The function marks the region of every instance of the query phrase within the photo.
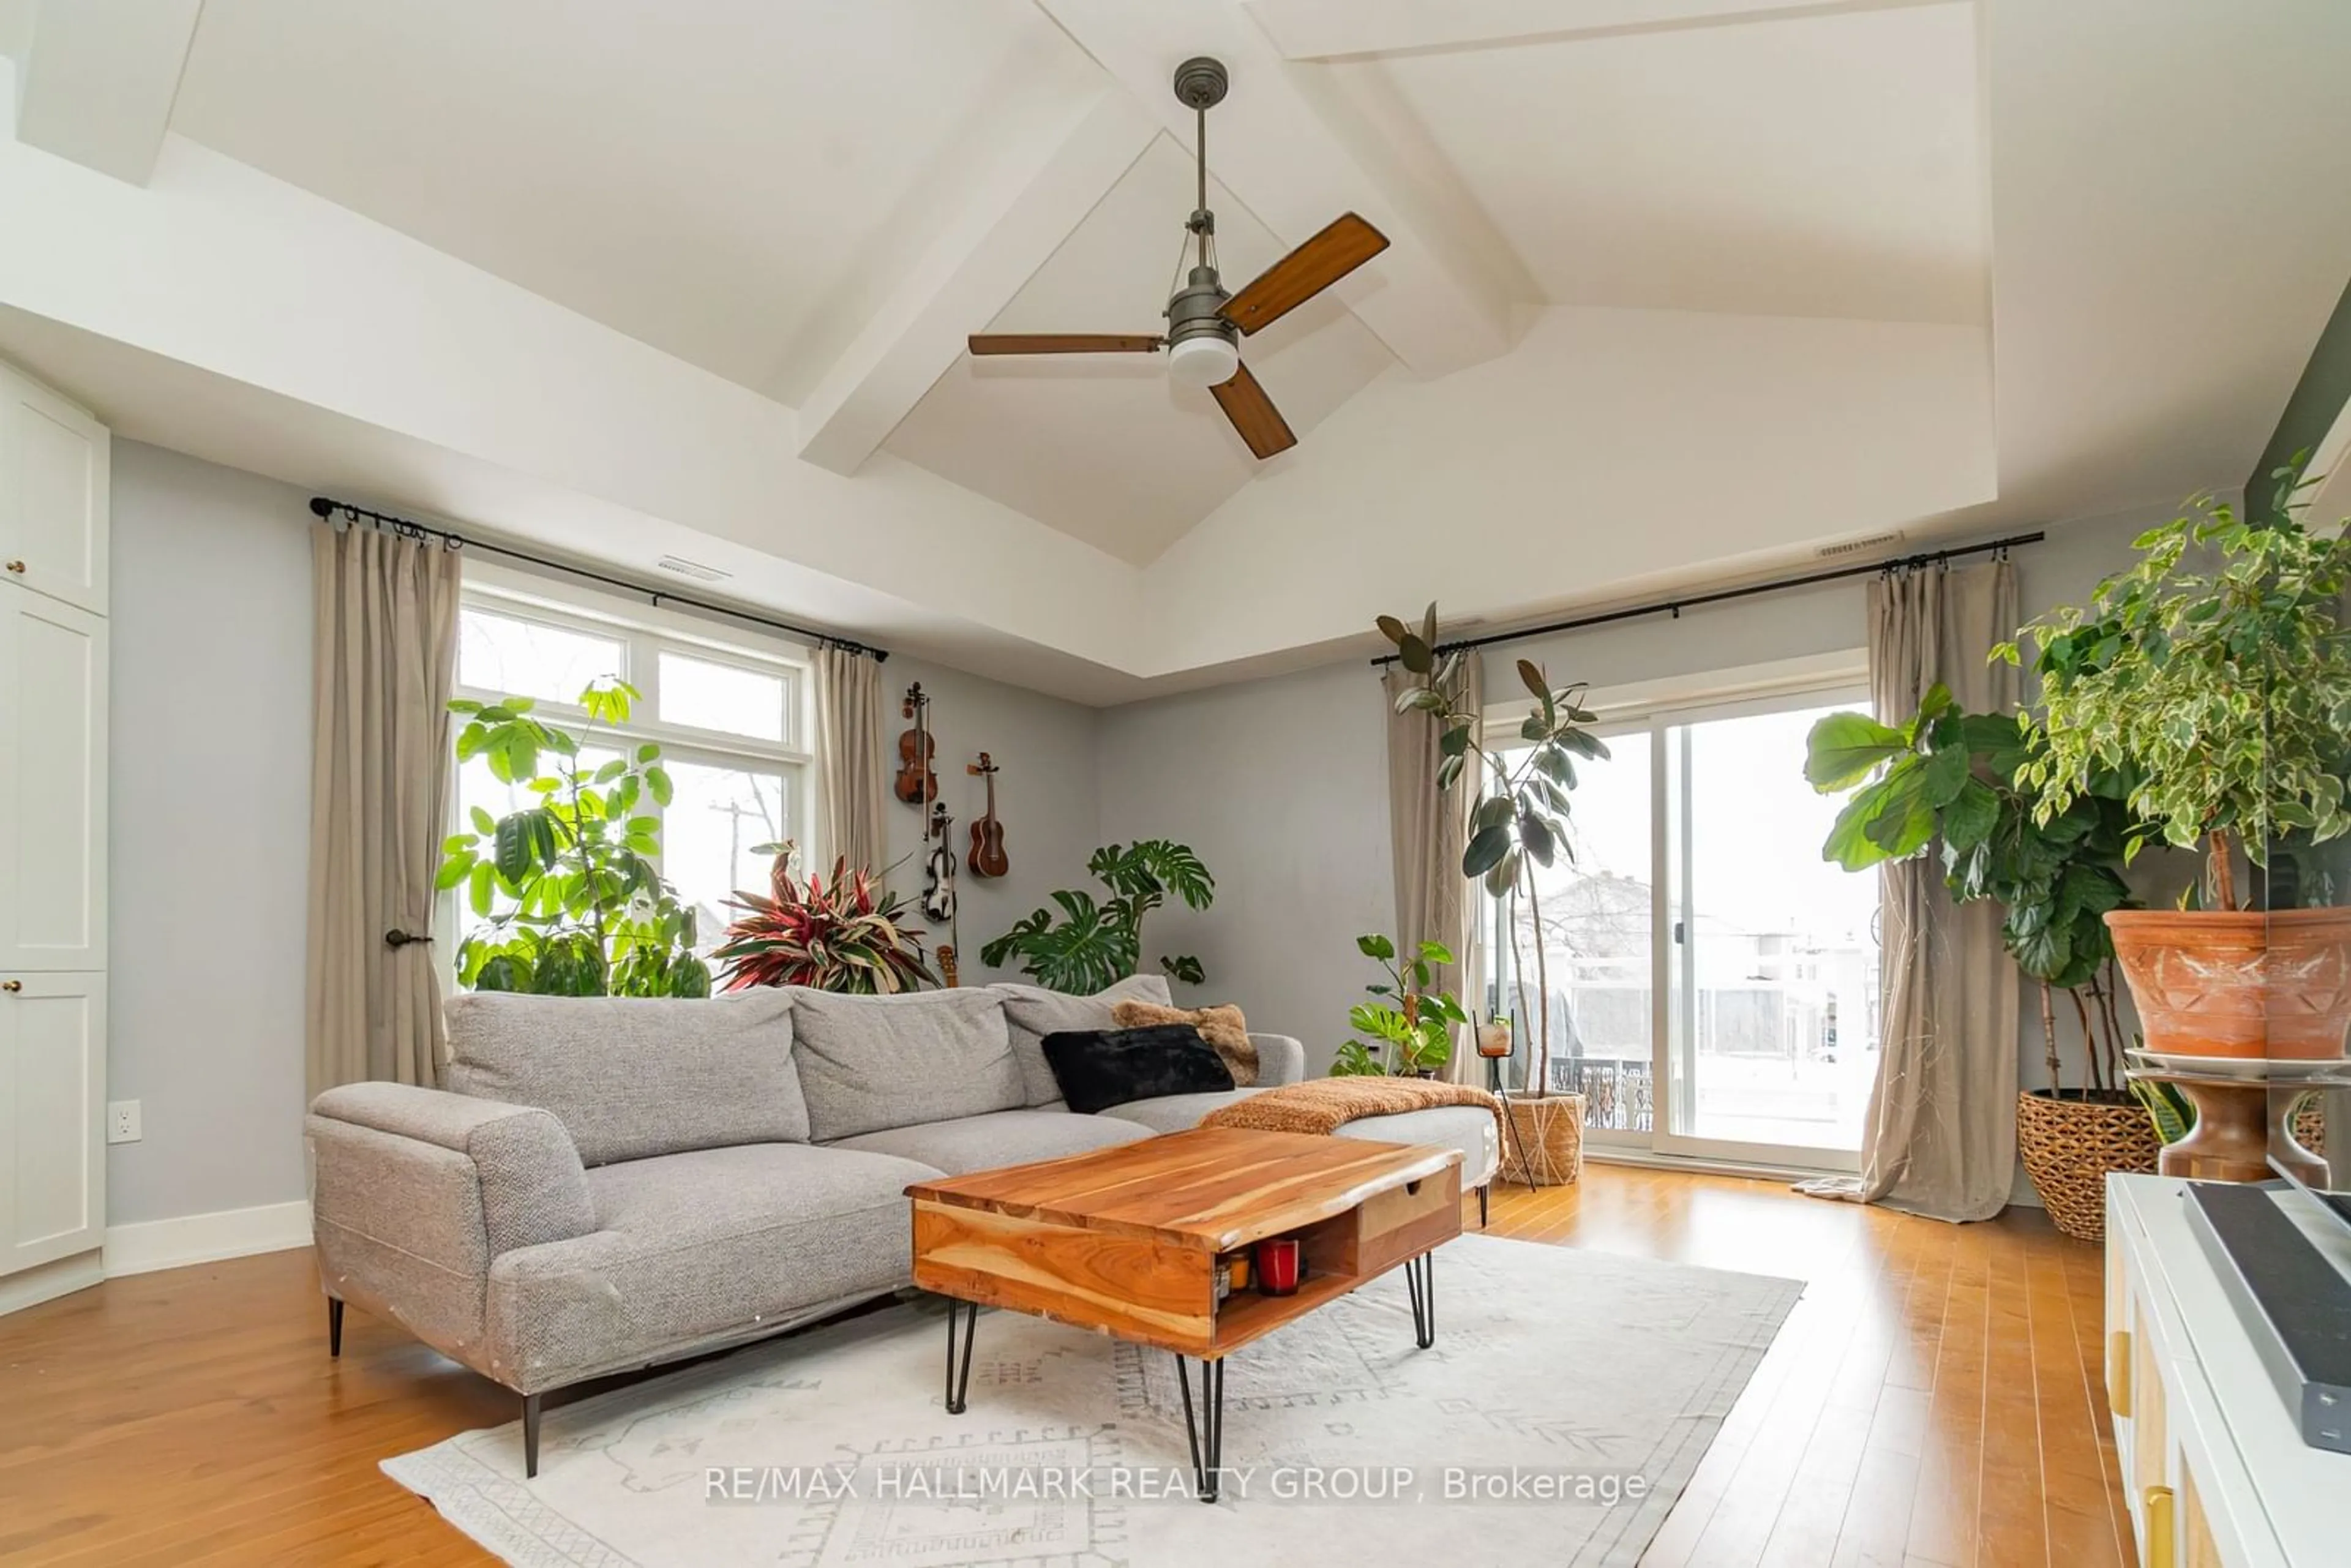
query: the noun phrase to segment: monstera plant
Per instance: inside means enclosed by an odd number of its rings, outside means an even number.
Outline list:
[[[577,759],[599,729],[626,725],[638,693],[624,682],[600,679],[578,699],[588,721],[577,733],[538,720],[529,698],[507,696],[492,703],[455,700],[448,707],[464,720],[455,746],[460,762],[480,759],[499,782],[520,786],[532,801],[498,819],[477,806],[470,814],[470,828],[445,840],[435,885],[462,891],[482,925],[461,942],[455,965],[459,980],[470,988],[569,996],[705,997],[712,988],[709,968],[695,953],[695,918],[656,869],[662,822],[641,805],[666,806],[673,789],[657,746],[643,743],[591,768]]]
[[[813,871],[801,881],[789,870],[794,845],[777,844],[768,896],[739,892],[730,903],[739,912],[713,956],[724,966],[724,989],[737,990],[758,986],[796,986],[851,994],[893,994],[936,981],[924,956],[922,935],[907,920],[901,894],[878,886],[867,871],[851,870],[845,859],[836,859],[829,880]]]
[[[1437,942],[1423,941],[1409,957],[1399,957],[1395,943],[1384,935],[1372,934],[1357,937],[1358,951],[1382,967],[1384,980],[1366,988],[1374,999],[1351,1008],[1349,1021],[1359,1038],[1350,1038],[1337,1049],[1331,1076],[1431,1076],[1452,1059],[1454,1027],[1467,1023],[1468,1015],[1453,995],[1433,987],[1434,968],[1455,962],[1452,951]]]
[[[1098,902],[1088,890],[1059,890],[1050,896],[1061,914],[1040,907],[981,949],[984,963],[995,967],[1017,957],[1020,970],[1049,989],[1089,996],[1138,972],[1143,950],[1142,924],[1172,894],[1194,911],[1213,904],[1216,882],[1192,848],[1163,839],[1098,848],[1088,861],[1088,870],[1108,888],[1110,896]],[[1197,985],[1206,977],[1200,961],[1193,956],[1160,956],[1159,967],[1172,978]]]

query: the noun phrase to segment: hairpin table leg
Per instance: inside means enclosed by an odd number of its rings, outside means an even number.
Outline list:
[[[945,1408],[951,1414],[962,1414],[966,1408],[978,1308],[977,1302],[967,1303],[950,1298],[948,1303],[947,1332],[947,1368]],[[956,1354],[958,1317],[967,1312],[962,1335],[962,1353],[959,1366]]]

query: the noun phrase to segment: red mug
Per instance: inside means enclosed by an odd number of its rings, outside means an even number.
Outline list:
[[[1256,1284],[1259,1293],[1269,1296],[1287,1296],[1294,1293],[1298,1288],[1303,1270],[1301,1243],[1295,1237],[1260,1240],[1255,1247]]]

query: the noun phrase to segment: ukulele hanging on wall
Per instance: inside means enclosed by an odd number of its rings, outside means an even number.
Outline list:
[[[987,803],[984,816],[970,825],[970,843],[967,864],[975,876],[992,879],[1004,876],[1008,872],[1008,860],[1006,853],[1003,827],[996,812],[995,778],[999,769],[987,752],[981,752],[977,763],[966,766],[967,774],[985,778],[987,784]]]

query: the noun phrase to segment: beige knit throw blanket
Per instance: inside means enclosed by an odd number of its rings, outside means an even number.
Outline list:
[[[1499,1100],[1488,1091],[1472,1085],[1411,1078],[1362,1076],[1317,1079],[1270,1088],[1207,1113],[1201,1125],[1328,1135],[1347,1122],[1451,1104],[1485,1107],[1495,1116],[1499,1147],[1507,1147]]]

